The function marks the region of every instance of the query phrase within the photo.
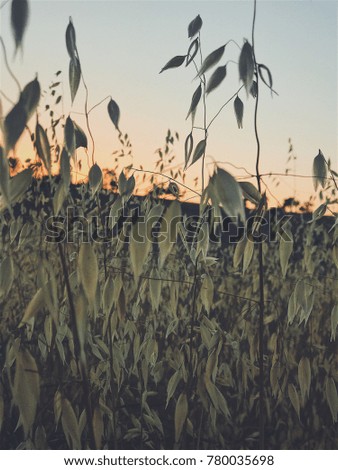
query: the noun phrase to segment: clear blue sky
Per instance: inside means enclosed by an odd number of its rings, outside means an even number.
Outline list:
[[[232,38],[242,45],[244,37],[251,41],[252,1],[31,1],[30,21],[24,41],[23,59],[19,55],[11,64],[22,85],[33,79],[37,71],[42,87],[47,90],[57,70],[63,70],[64,90],[64,111],[68,113],[70,106],[68,82],[68,58],[64,38],[69,16],[72,16],[77,35],[77,43],[84,75],[90,91],[89,104],[93,105],[108,95],[112,95],[121,108],[121,129],[130,135],[133,145],[136,165],[142,164],[146,169],[153,170],[155,159],[154,150],[162,145],[168,127],[179,132],[182,141],[176,146],[177,162],[182,162],[184,137],[190,132],[190,122],[184,120],[196,85],[193,68],[181,68],[158,74],[161,68],[172,56],[185,54],[189,45],[186,26],[199,13],[202,18],[202,48],[204,56]],[[262,89],[259,114],[259,125],[262,148],[262,171],[285,172],[289,136],[292,139],[297,157],[296,172],[311,175],[312,161],[319,149],[337,165],[337,1],[295,1],[258,1],[255,44],[257,60],[270,68],[278,96],[271,97],[268,89]],[[228,161],[254,172],[255,146],[253,127],[253,101],[242,92],[240,96],[244,103],[244,129],[238,130],[231,103],[223,112],[210,130],[208,154],[218,161]],[[96,145],[96,159],[102,167],[109,166],[113,159],[110,153],[119,146],[116,135],[107,115],[106,103],[94,110],[91,116]],[[213,116],[218,109],[236,90],[239,84],[237,66],[229,63],[227,80],[208,98],[208,116]],[[14,47],[9,25],[9,3],[1,11],[1,33],[11,58]],[[282,178],[280,188],[275,188],[269,179],[265,180],[280,200],[293,194],[295,180]],[[0,87],[15,101],[17,92],[4,67],[1,55]],[[307,198],[312,191],[312,181],[299,179],[295,183],[299,199]],[[232,43],[227,49],[221,64],[230,59],[238,61],[239,51]],[[73,111],[83,112],[84,94],[80,90],[73,107]],[[198,163],[188,171],[193,178],[201,173]],[[73,114],[73,118],[84,128],[83,117]],[[243,176],[243,172],[226,166],[234,175]],[[9,104],[1,97],[5,109],[9,109]]]

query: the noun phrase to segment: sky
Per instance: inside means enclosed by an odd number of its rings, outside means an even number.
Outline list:
[[[253,1],[126,1],[74,1],[31,1],[29,25],[24,38],[23,54],[13,59],[14,43],[10,28],[10,2],[1,8],[1,35],[6,45],[11,67],[23,87],[37,75],[44,91],[56,78],[54,73],[61,69],[63,101],[55,107],[55,112],[69,114],[86,131],[84,116],[84,90],[82,84],[72,107],[68,82],[68,56],[65,44],[65,33],[70,15],[75,27],[77,44],[83,73],[89,90],[89,109],[109,95],[118,103],[121,111],[120,127],[123,133],[128,133],[133,146],[133,166],[143,165],[145,170],[154,170],[157,157],[154,151],[162,146],[168,129],[179,132],[180,140],[175,146],[175,165],[184,162],[184,141],[191,128],[191,120],[185,120],[193,93],[198,85],[193,67],[182,67],[158,73],[173,56],[186,54],[190,43],[187,32],[188,24],[199,14],[204,22],[200,33],[203,57],[233,38],[241,47],[245,38],[251,42]],[[268,88],[261,85],[258,114],[258,126],[261,145],[261,173],[285,173],[286,168],[301,175],[311,175],[313,159],[320,149],[337,170],[337,1],[271,1],[258,1],[255,34],[255,48],[257,61],[269,67],[278,96],[272,96]],[[250,174],[255,172],[256,149],[254,131],[254,99],[242,90],[239,95],[244,104],[243,129],[238,129],[232,102],[226,106],[210,128],[206,163],[207,173],[212,171],[214,161],[238,178],[247,177],[246,172],[233,166],[244,167]],[[95,142],[95,159],[102,168],[114,165],[112,152],[120,147],[114,127],[109,119],[106,100],[89,115]],[[314,190],[311,178],[281,177],[276,180],[265,176],[273,205],[294,194],[301,201],[307,200]],[[207,114],[209,121],[239,87],[238,64],[229,62],[225,81],[207,98]],[[15,85],[4,67],[3,55],[0,50],[0,89],[15,102],[18,97]],[[239,48],[230,42],[218,66],[230,61],[238,62]],[[201,161],[187,170],[187,184],[193,185],[193,179],[201,176]],[[26,157],[32,153],[24,139],[18,146],[17,154]],[[291,137],[296,158],[292,165],[287,164],[289,140]],[[2,95],[3,110],[8,111],[11,106]],[[202,114],[197,112],[195,126],[202,125]],[[131,163],[130,159],[120,159],[120,168]],[[53,103],[47,93],[41,103]],[[41,119],[47,116],[42,105],[39,111]],[[195,143],[202,137],[196,132]]]

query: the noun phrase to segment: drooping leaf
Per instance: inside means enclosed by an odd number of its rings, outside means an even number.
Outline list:
[[[188,27],[188,38],[192,38],[199,32],[201,28],[203,23],[201,18],[200,15],[197,15],[190,23]]]
[[[269,88],[270,88],[271,92],[273,92],[273,87],[272,89],[273,83],[272,75],[271,73],[268,67],[267,67],[263,64],[259,64],[258,67],[258,72],[261,79],[265,85]],[[263,72],[264,70],[267,74],[268,78],[268,83],[265,79],[264,74],[263,76]]]
[[[16,406],[18,406],[20,415],[19,418],[19,422],[23,427],[25,438],[27,437],[35,419],[37,405],[39,401],[40,391],[40,378],[36,362],[28,350],[19,350],[16,354],[16,366],[14,379],[13,396],[13,400]]]
[[[329,406],[332,417],[333,423],[337,423],[338,405],[338,396],[336,387],[334,379],[332,377],[328,377],[326,378],[325,389],[326,399]]]
[[[323,189],[325,188],[327,175],[327,166],[324,155],[322,153],[320,149],[319,148],[319,152],[317,155],[314,159],[313,164],[313,181],[315,192],[317,189],[319,184],[321,185]]]
[[[252,183],[248,182],[239,182],[243,195],[243,197],[251,202],[256,205],[260,203],[261,199],[261,195],[257,189]]]
[[[109,116],[114,125],[118,132],[120,132],[119,127],[120,111],[119,107],[115,101],[111,99],[108,104],[108,108],[107,106]]]
[[[239,129],[243,128],[243,123],[242,125],[244,110],[244,105],[240,98],[239,99],[238,95],[234,101],[234,108],[235,114],[237,121],[238,127]]]
[[[22,43],[25,31],[28,23],[29,13],[29,5],[27,0],[12,0],[11,9],[11,24],[15,42],[15,52],[22,47]]]
[[[50,146],[47,134],[41,125],[37,121],[35,132],[35,144],[38,156],[42,161],[49,174],[51,174],[51,157]]]
[[[245,244],[245,246],[243,256],[243,274],[246,272],[250,265],[253,257],[254,249],[254,241],[248,238]]]
[[[244,222],[245,218],[244,205],[240,186],[231,174],[221,168],[217,168],[217,170],[211,178],[209,182],[213,189],[211,199],[213,200],[213,204],[217,206],[221,204],[225,212],[230,216],[236,218],[239,216]]]
[[[68,153],[65,148],[63,148],[61,153],[60,162],[60,173],[62,181],[62,182],[68,194],[71,178],[70,158]]]
[[[313,212],[312,217],[312,219],[307,223],[311,223],[319,219],[325,215],[327,208],[327,204],[323,203]]]
[[[223,55],[225,50],[226,45],[223,45],[208,55],[203,62],[198,74],[200,76],[207,72],[211,67],[217,64]]]
[[[90,168],[88,178],[89,176],[89,185],[91,189],[93,195],[97,192],[100,187],[101,187],[103,178],[102,173],[102,172],[99,166],[96,163]]]
[[[62,408],[61,419],[63,431],[65,435],[69,448],[73,450],[77,450],[81,449],[81,443],[79,425],[73,408],[71,404],[68,399],[64,398],[62,400]]]
[[[6,154],[10,150],[14,148],[25,128],[27,120],[27,114],[23,105],[20,101],[10,111],[5,118],[4,123],[4,127]]]
[[[70,59],[74,59],[77,58],[76,37],[75,29],[72,22],[72,18],[70,16],[69,21],[69,23],[66,30],[66,45],[67,49]]]
[[[251,94],[253,98],[256,98],[258,94],[258,86],[256,81],[254,80],[253,80],[250,91],[250,95]]]
[[[302,401],[303,405],[305,403],[305,399],[310,396],[309,395],[311,382],[311,367],[309,359],[306,357],[302,357],[298,365],[298,377],[300,388]]]
[[[332,309],[330,317],[331,328],[331,332],[330,341],[335,341],[336,337],[336,332],[338,324],[338,304],[335,304]]]
[[[199,47],[199,42],[197,37],[190,45],[186,56],[186,66],[188,66],[194,59],[198,51]]]
[[[71,97],[71,103],[73,104],[76,95],[78,90],[81,77],[81,68],[79,59],[76,57],[74,57],[70,59],[69,68],[69,82]]]
[[[88,301],[90,306],[93,307],[95,302],[96,291],[98,279],[98,264],[96,255],[93,246],[89,243],[82,243],[80,248],[78,262],[79,275],[84,291],[84,293]]]
[[[69,115],[66,120],[64,131],[64,142],[66,150],[67,150],[70,157],[73,157],[76,149],[76,141],[74,124]]]
[[[175,420],[175,439],[176,443],[179,442],[183,428],[188,416],[188,403],[187,396],[185,392],[182,392],[179,397],[176,404],[174,422]]]
[[[205,309],[208,314],[210,313],[210,310],[213,304],[214,290],[214,283],[210,275],[206,274],[203,280],[201,287],[201,302]]]
[[[31,168],[27,168],[20,172],[10,179],[9,184],[10,200],[12,204],[18,200],[27,190],[30,186],[32,180],[33,172]]]
[[[191,113],[194,116],[197,106],[200,100],[202,91],[202,87],[201,84],[200,84],[195,91],[192,97],[192,99],[190,107],[187,115],[186,118],[187,119]]]
[[[63,181],[60,181],[56,188],[56,190],[53,199],[53,206],[54,214],[57,216],[61,210],[68,194],[67,188],[66,187],[63,183]]]
[[[73,121],[73,122],[75,133],[76,149],[80,147],[87,148],[88,148],[88,141],[86,136],[84,132],[80,126]]]
[[[10,183],[9,164],[8,159],[4,154],[1,147],[0,152],[0,191],[6,205],[9,206],[10,202]]]
[[[289,384],[288,387],[288,395],[292,405],[297,414],[299,420],[300,422],[300,405],[299,396],[295,387],[293,384]]]
[[[200,159],[204,154],[205,153],[206,145],[206,141],[207,140],[203,139],[197,145],[194,151],[192,161],[190,166]]]
[[[145,263],[151,248],[151,241],[148,236],[147,231],[146,223],[143,221],[139,221],[133,225],[131,230],[129,250],[130,250],[130,257],[133,273],[136,279],[140,276],[143,271],[145,267]]]
[[[246,244],[247,242],[247,238],[248,237],[244,236],[237,242],[235,249],[233,259],[233,264],[234,268],[237,268],[240,264],[243,258],[244,253]]]
[[[286,226],[284,230],[280,239],[279,250],[280,263],[281,267],[282,273],[283,278],[285,278],[289,262],[289,259],[292,253],[293,249],[293,236],[290,227]]]
[[[187,137],[185,141],[185,163],[184,170],[186,169],[192,153],[193,147],[193,138],[192,131]]]
[[[207,83],[206,92],[208,94],[212,91],[219,86],[226,76],[227,70],[226,64],[217,68],[211,76]]]
[[[255,67],[252,47],[246,39],[242,48],[239,59],[239,74],[240,80],[242,80],[244,84],[247,94],[249,94],[252,86],[254,74],[254,67]]]
[[[20,103],[26,111],[26,117],[27,121],[32,117],[39,103],[41,94],[41,90],[39,82],[36,77],[35,79],[28,83],[24,88],[21,93],[20,98]]]
[[[186,58],[186,55],[180,56],[182,55],[178,55],[169,60],[165,65],[160,71],[159,73],[161,73],[166,70],[179,67],[180,66],[183,64]]]

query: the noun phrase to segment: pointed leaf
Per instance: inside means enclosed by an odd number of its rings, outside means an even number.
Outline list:
[[[70,61],[69,66],[69,83],[71,95],[71,103],[73,104],[75,97],[77,93],[81,77],[81,69],[80,62],[77,57],[73,57]]]
[[[66,193],[68,193],[71,179],[71,178],[70,158],[68,152],[63,148],[61,153],[60,162],[60,173],[62,181],[62,183],[65,187]]]
[[[207,72],[211,67],[217,64],[223,55],[225,50],[226,45],[223,45],[208,55],[203,62],[198,74],[200,76]]]
[[[6,256],[2,261],[0,267],[0,298],[4,296],[4,299],[9,292],[12,286],[14,279],[14,268],[13,261],[11,256]]]
[[[336,387],[334,379],[331,377],[327,377],[326,380],[325,389],[326,399],[330,409],[332,417],[333,422],[335,423],[337,422],[338,406],[338,396]]]
[[[110,118],[114,125],[116,129],[120,132],[119,127],[120,111],[119,107],[115,101],[111,99],[108,104],[108,113]]]
[[[94,305],[95,301],[97,284],[98,280],[98,264],[95,252],[93,246],[89,243],[82,243],[80,248],[78,262],[78,266],[80,279],[86,296],[91,307]]]
[[[319,184],[321,185],[323,189],[325,188],[327,175],[327,166],[324,155],[322,153],[320,149],[319,152],[315,158],[314,157],[313,166],[313,181],[315,192],[317,189]]]
[[[185,392],[182,392],[179,397],[176,404],[175,413],[175,439],[176,443],[179,442],[183,428],[188,416],[188,403],[187,396]]]
[[[190,114],[194,115],[195,112],[198,104],[200,100],[202,92],[202,89],[201,84],[200,84],[195,91],[192,97],[191,105],[190,106],[186,119],[188,118]]]
[[[227,70],[226,65],[217,68],[211,76],[207,84],[206,91],[207,95],[209,93],[219,86],[226,76]]]
[[[188,27],[188,38],[192,38],[199,32],[201,28],[203,23],[201,18],[200,15],[197,15],[190,23]]]
[[[2,147],[0,150],[0,190],[1,194],[4,199],[6,205],[9,206],[10,202],[10,184],[9,163],[8,158],[3,154]]]
[[[26,111],[26,116],[27,121],[32,117],[39,103],[41,94],[41,90],[40,85],[36,77],[35,79],[27,84],[21,93],[20,98],[20,103]]]
[[[51,173],[51,156],[49,140],[45,131],[37,121],[35,132],[35,144],[38,156],[43,161],[44,165],[50,175]]]
[[[80,126],[73,121],[74,129],[75,133],[76,149],[80,147],[86,148],[87,150],[88,146],[88,141],[86,136],[84,132]]]
[[[256,205],[260,203],[261,199],[261,195],[258,190],[252,183],[248,182],[239,182],[242,191],[243,197],[251,202]]]
[[[305,403],[305,399],[309,397],[310,388],[311,382],[311,367],[309,359],[306,357],[302,357],[298,365],[298,377],[300,388],[302,401],[303,405]]]
[[[69,18],[69,23],[66,30],[66,45],[67,49],[70,59],[74,59],[77,58],[76,37],[75,29],[73,25],[72,20],[73,19]]]
[[[197,145],[194,152],[191,165],[190,166],[200,159],[205,153],[206,145],[206,141],[207,140],[203,139]]]
[[[192,153],[193,147],[193,138],[192,131],[187,137],[185,141],[185,163],[184,170],[186,169]]]
[[[70,402],[66,399],[62,399],[62,412],[61,417],[62,427],[69,447],[73,450],[77,450],[81,449],[81,443],[79,425],[73,408]]]
[[[259,75],[264,84],[269,88],[270,88],[271,92],[273,92],[272,85],[273,87],[273,82],[271,73],[268,67],[267,68],[264,64],[260,64],[259,63],[258,68]],[[268,83],[265,79],[262,71],[264,71],[267,73],[268,77]]]
[[[293,384],[289,384],[288,387],[288,395],[292,405],[296,412],[299,420],[300,420],[300,403],[298,394]]]
[[[293,236],[290,228],[289,227],[285,227],[282,235],[280,239],[279,250],[280,261],[283,278],[285,278],[289,262],[289,259],[292,253],[293,249]]]
[[[76,141],[74,124],[69,115],[66,120],[64,131],[64,142],[66,150],[67,150],[70,157],[73,157],[74,154],[76,149]]]
[[[240,98],[239,99],[238,95],[234,101],[234,109],[237,121],[238,127],[239,129],[243,128],[242,120],[243,120],[244,109],[244,105]]]
[[[22,45],[23,37],[28,23],[29,11],[29,5],[27,0],[12,0],[11,9],[11,24],[15,42],[15,46],[16,52]]]
[[[199,42],[197,37],[190,45],[187,53],[186,60],[186,66],[188,66],[194,59],[198,51],[199,47]]]
[[[184,62],[186,58],[185,54],[184,56],[176,56],[169,60],[166,64],[160,71],[159,73],[161,73],[166,70],[173,68],[176,68],[182,65]]]
[[[330,341],[335,341],[336,337],[336,332],[338,324],[338,303],[337,305],[336,303],[332,309],[330,317],[331,323],[331,334]]]
[[[4,129],[6,149],[6,154],[10,150],[14,148],[21,135],[25,128],[27,120],[27,113],[22,103],[19,101],[6,116],[4,122]]]
[[[102,172],[99,166],[96,163],[90,168],[88,178],[89,176],[89,185],[91,189],[93,195],[97,192],[100,187],[101,187],[103,178],[102,173]]]
[[[239,72],[240,80],[242,80],[244,84],[247,94],[249,94],[252,86],[254,74],[254,67],[255,67],[252,47],[246,39],[242,48],[239,59]]]
[[[213,204],[217,206],[221,204],[224,210],[229,216],[235,217],[239,216],[244,222],[245,216],[244,207],[241,188],[237,182],[231,174],[220,168],[218,168],[216,173],[211,178],[209,182],[213,189],[212,194]]]

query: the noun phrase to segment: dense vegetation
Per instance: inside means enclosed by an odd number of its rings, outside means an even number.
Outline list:
[[[260,447],[275,449],[337,449],[337,345],[338,305],[337,300],[338,226],[331,199],[337,189],[336,174],[321,152],[315,157],[313,172],[315,188],[321,187],[326,199],[312,215],[302,214],[286,220],[281,212],[268,210],[266,195],[261,191],[259,170],[256,187],[248,182],[238,183],[230,174],[218,166],[207,185],[203,189],[195,221],[182,208],[178,175],[171,175],[164,186],[153,181],[153,191],[140,199],[134,196],[136,180],[132,168],[121,170],[110,191],[102,191],[102,171],[94,159],[87,179],[76,188],[71,185],[71,170],[76,167],[76,148],[88,146],[86,134],[69,116],[63,119],[64,145],[58,144],[56,131],[59,121],[46,130],[38,120],[40,85],[36,78],[20,92],[19,100],[2,120],[0,191],[1,228],[0,275],[0,448],[18,449],[252,449]],[[258,102],[259,79],[273,92],[270,70],[255,60],[253,45],[246,40],[240,51],[239,66],[241,85]],[[220,48],[210,54],[198,69],[201,82],[193,96],[189,113],[194,115],[200,99],[218,87],[225,77],[224,67],[218,67],[207,83],[205,73],[219,61],[224,51]],[[36,113],[35,129],[32,136],[37,156],[23,171],[11,175],[12,150]],[[81,70],[72,21],[66,29],[66,46],[70,58],[69,81],[72,101],[80,84]],[[194,63],[199,46],[202,21],[198,15],[187,28],[191,42],[186,56],[175,56],[161,70]],[[12,20],[17,49],[21,45],[28,16],[28,2],[12,0]],[[185,142],[186,165],[204,160],[208,134],[204,123],[205,138],[194,146],[193,127]],[[129,148],[128,136],[122,136],[119,127],[119,106],[110,98],[107,109],[122,144]],[[243,105],[236,92],[232,98],[239,128],[242,124]],[[52,155],[56,157],[60,174],[53,178]],[[163,159],[175,137],[168,133]],[[251,203],[252,211],[245,209],[244,199]],[[333,217],[322,217],[329,209]]]

